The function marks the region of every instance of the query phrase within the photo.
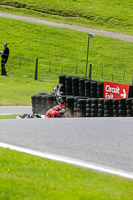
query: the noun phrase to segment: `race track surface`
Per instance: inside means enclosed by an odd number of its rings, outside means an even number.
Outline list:
[[[110,167],[114,169],[122,170],[129,173],[133,174],[133,118],[70,118],[66,119],[40,119],[0,120],[0,142],[21,147],[30,149],[42,152],[60,155],[85,161],[90,163],[94,163],[100,165]]]
[[[24,113],[27,114],[32,114],[32,107],[30,106],[0,106],[0,115],[14,115],[12,114],[17,115],[23,115]]]

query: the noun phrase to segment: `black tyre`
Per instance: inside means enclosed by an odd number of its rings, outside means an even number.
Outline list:
[[[118,105],[118,99],[113,99],[113,105]]]
[[[86,112],[90,113],[91,112],[91,108],[86,108]]]
[[[104,114],[104,117],[113,117],[113,114]]]
[[[87,97],[86,102],[86,104],[91,104],[91,99],[90,98],[88,99]]]
[[[98,117],[104,117],[104,113],[98,113]]]
[[[128,105],[130,104],[126,105],[126,109],[132,110],[132,105]]]
[[[98,108],[98,113],[104,113],[104,109]]]
[[[86,113],[86,117],[91,117],[91,113]]]
[[[104,110],[104,114],[113,114],[113,110]]]
[[[113,114],[118,114],[119,112],[119,110],[117,109],[113,109]]]
[[[91,103],[96,104],[98,104],[98,99],[96,98],[92,98],[91,101]]]
[[[118,114],[119,112],[119,115],[124,115],[125,117],[127,113],[126,110],[119,110]]]
[[[118,107],[118,109],[126,109],[126,104],[119,104]]]
[[[86,108],[91,108],[91,104],[86,104]]]
[[[86,109],[86,105],[77,104],[77,108]]]
[[[77,108],[74,108],[74,112],[77,112]]]
[[[98,113],[91,113],[91,117],[98,117]]]
[[[98,109],[96,108],[91,108],[91,113],[98,113]]]
[[[107,110],[105,109],[109,110],[113,110],[113,106],[111,105],[104,105],[104,109]]]
[[[98,100],[98,104],[104,104],[104,98],[99,98]]]
[[[127,114],[132,114],[132,110],[127,109]]]
[[[86,99],[78,99],[77,102],[78,104],[82,105],[86,105]]]
[[[113,117],[119,117],[119,114],[113,114]]]
[[[116,105],[113,105],[113,109],[118,109],[118,105],[114,104]]]
[[[86,108],[77,108],[77,112],[86,112]]]
[[[113,100],[111,99],[104,99],[104,105],[112,105],[113,104]]]
[[[127,114],[127,117],[132,117],[132,114]]]
[[[98,104],[96,104],[92,103],[91,106],[91,108],[98,108]]]
[[[104,109],[104,104],[98,103],[98,108]]]
[[[118,102],[118,104],[126,104],[126,99],[119,99]]]
[[[126,99],[126,105],[132,105],[132,100],[133,99],[130,98]]]

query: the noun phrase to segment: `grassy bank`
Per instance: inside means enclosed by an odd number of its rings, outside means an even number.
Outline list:
[[[1,89],[0,98],[0,105],[28,105],[31,103],[30,96],[42,92],[51,92],[53,87],[58,83],[58,76],[62,74],[72,75],[76,75],[76,66],[77,68],[77,75],[82,77],[85,75],[87,46],[88,35],[89,34],[63,28],[59,28],[14,20],[0,17],[0,34],[1,42],[0,49],[3,49],[3,43],[6,41],[10,50],[10,56],[6,66],[8,77],[0,77],[0,85]],[[94,39],[90,41],[89,63],[93,64],[92,79],[111,81],[113,76],[113,81],[116,82],[131,83],[132,77],[132,64],[133,54],[132,56],[133,43],[96,35]],[[38,81],[34,81],[35,71],[35,59],[37,56],[39,60],[39,66]]]
[[[63,200],[84,200],[88,199],[101,200],[115,200],[129,200],[133,199],[133,193],[132,189],[133,185],[133,181],[116,176],[95,172],[70,165],[53,161],[47,159],[43,159],[38,157],[6,149],[0,148],[0,199],[10,199],[16,200],[20,199],[37,200],[41,199],[56,200],[62,199]]]
[[[133,35],[133,25],[132,20],[131,20],[133,16],[132,11],[132,1],[121,0],[117,0],[114,2],[110,1],[98,0],[93,1],[91,0],[72,0],[66,1],[68,0],[61,1],[63,0],[57,0],[53,1],[51,0],[47,1],[39,0],[38,1],[32,0],[21,0],[21,2],[18,0],[11,0],[9,1],[5,0],[1,0],[0,5],[3,5],[0,8],[1,11],[18,13],[19,14],[33,16],[40,18],[44,18],[48,20],[52,20],[53,21],[80,25],[92,28],[98,28],[96,29],[106,30],[123,33]],[[8,8],[3,7],[4,6],[12,6]]]

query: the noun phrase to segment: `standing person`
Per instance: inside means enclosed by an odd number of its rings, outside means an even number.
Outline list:
[[[4,43],[4,49],[5,50],[1,51],[0,52],[2,58],[1,63],[1,75],[6,75],[6,72],[5,65],[8,59],[9,55],[9,48],[7,47],[7,43]]]

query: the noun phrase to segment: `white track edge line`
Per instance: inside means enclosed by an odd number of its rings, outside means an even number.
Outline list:
[[[129,173],[122,170],[119,170],[104,166],[95,164],[94,163],[90,163],[80,160],[63,156],[59,155],[55,155],[50,153],[45,153],[38,151],[33,150],[25,148],[12,145],[4,143],[0,143],[0,147],[7,148],[13,150],[14,150],[25,153],[37,156],[49,159],[66,163],[75,165],[81,167],[94,170],[97,171],[105,173],[117,175],[126,178],[133,179],[133,173]]]

